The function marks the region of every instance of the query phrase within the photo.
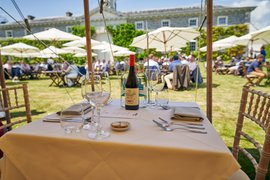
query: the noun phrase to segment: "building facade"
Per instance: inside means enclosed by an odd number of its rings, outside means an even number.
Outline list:
[[[128,12],[121,12],[117,11],[117,5],[116,0],[108,0],[104,11],[105,18],[107,25],[116,25],[126,23],[131,23],[135,25],[136,29],[148,31],[156,29],[163,26],[178,27],[188,27],[197,28],[200,26],[202,18],[201,10],[199,7],[181,8],[160,9]],[[36,19],[32,16],[28,16],[28,20],[33,33],[39,32],[51,28],[56,28],[70,33],[72,26],[79,25],[84,25],[84,16],[73,16],[71,12],[67,12],[65,16],[59,17]],[[215,26],[228,26],[240,24],[250,24],[250,13],[257,7],[233,7],[215,6],[213,12],[214,15],[213,22]],[[14,22],[10,23],[0,24],[0,38],[18,38],[27,35],[28,33],[22,26]],[[94,39],[102,41],[107,39],[103,18],[99,11],[99,8],[94,8],[90,13],[91,25],[96,28],[96,35]]]

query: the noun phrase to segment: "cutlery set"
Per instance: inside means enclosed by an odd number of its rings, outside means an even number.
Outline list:
[[[159,116],[159,120],[163,121],[161,122],[159,122],[155,120],[152,121],[158,126],[165,131],[172,131],[177,130],[177,129],[186,131],[194,133],[207,134],[206,130],[205,132],[205,126],[204,128],[203,124],[196,123],[184,122],[169,122],[164,119],[160,117]],[[178,127],[175,127],[176,126]]]

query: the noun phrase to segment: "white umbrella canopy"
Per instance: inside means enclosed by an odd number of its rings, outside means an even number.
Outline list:
[[[77,53],[73,56],[76,57],[86,57],[87,55],[87,53],[85,52],[81,53]],[[96,57],[97,55],[97,54],[92,52],[92,57]]]
[[[31,40],[38,40],[35,38],[38,38],[40,40],[59,41],[68,41],[82,39],[78,36],[76,36],[72,34],[59,30],[55,28],[51,28],[51,29],[36,33],[32,35],[28,35],[23,37],[23,38]]]
[[[0,54],[2,55],[15,56],[16,57],[23,58],[27,58],[36,57],[40,56],[40,53],[7,53],[3,52],[3,53]]]
[[[268,42],[263,39],[261,39],[253,38],[251,33],[247,34],[238,38],[238,39],[233,43],[237,45],[248,46],[250,44],[255,44],[253,45],[258,44],[268,44],[266,43]]]
[[[235,41],[238,40],[238,37],[233,35],[233,36],[228,37],[214,42],[214,44],[234,44]]]
[[[14,44],[2,47],[1,50],[1,52],[6,54],[7,55],[9,54],[7,53],[15,54],[13,53],[23,54],[32,53],[36,53],[40,51],[37,47],[31,46],[24,43],[16,43]]]
[[[133,39],[131,46],[140,48],[145,49],[147,49],[147,38],[148,36],[149,48],[155,48],[162,51],[166,52],[168,50],[172,47],[179,47],[177,48],[185,47],[187,42],[194,39],[200,35],[201,34],[197,31],[193,29],[189,28],[169,27],[162,27],[160,28],[155,30],[147,34],[142,35],[137,37]]]
[[[253,45],[254,44],[258,44],[263,45],[270,44],[270,26],[268,26],[260,30],[253,32],[250,33],[240,37],[236,40],[235,44],[240,45],[247,46],[249,44]]]
[[[63,46],[82,47],[86,46],[86,39],[84,36],[83,38],[76,40],[63,44]],[[91,43],[92,47],[98,45],[102,43],[96,40],[91,39]]]
[[[94,50],[102,50],[102,52],[107,52],[111,51],[111,47],[112,48],[113,53],[115,51],[123,50],[127,50],[128,49],[120,46],[119,46],[111,44],[111,46],[110,45],[110,44],[104,41],[102,42],[100,42],[102,43],[91,48]]]
[[[226,43],[213,43],[212,47],[212,51],[218,51],[229,48],[235,47],[237,45]],[[200,48],[200,51],[205,52],[207,51],[207,46]]]
[[[127,56],[137,54],[135,52],[127,50],[121,50],[119,51],[118,51],[114,53],[113,54],[113,55],[118,57],[123,56]]]
[[[79,53],[85,53],[86,51],[86,50],[79,47],[72,46],[74,47],[71,46],[69,47],[65,47],[61,49],[65,51],[66,51],[66,52],[74,54]]]
[[[69,53],[68,52],[59,48],[57,48],[53,46],[49,46],[49,47],[39,52],[43,55],[52,56],[54,55],[63,54]]]

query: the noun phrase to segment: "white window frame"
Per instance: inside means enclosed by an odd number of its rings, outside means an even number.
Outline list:
[[[170,27],[171,25],[171,23],[169,19],[164,19],[166,20],[161,20],[161,27]],[[163,26],[164,21],[165,22],[168,22],[168,26]]]
[[[71,33],[72,31],[72,26],[66,26],[66,31],[67,33]],[[70,29],[70,32],[67,30]]]
[[[5,34],[6,38],[13,38],[14,34],[13,35],[13,30],[5,30]],[[11,36],[8,36],[8,33],[11,33]]]
[[[228,16],[218,16],[217,19],[217,25],[220,26],[224,26],[228,25]],[[225,18],[225,24],[221,24],[219,23],[219,19],[222,19],[220,18]]]
[[[136,20],[135,25],[136,30],[144,30],[144,21],[137,21]],[[142,25],[142,29],[138,29],[137,27],[137,23],[138,24],[141,23]]]
[[[191,40],[189,43],[190,43],[190,47],[191,47],[191,43],[195,43],[195,51],[197,50],[197,41],[196,40]],[[191,49],[191,48],[190,48]]]
[[[189,18],[188,21],[188,26],[191,27],[198,27],[198,18]],[[193,21],[191,20],[196,20],[196,25],[190,25],[190,21]]]

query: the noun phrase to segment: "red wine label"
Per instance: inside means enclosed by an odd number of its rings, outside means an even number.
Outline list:
[[[126,88],[125,91],[125,104],[131,106],[135,106],[139,104],[139,88]]]

